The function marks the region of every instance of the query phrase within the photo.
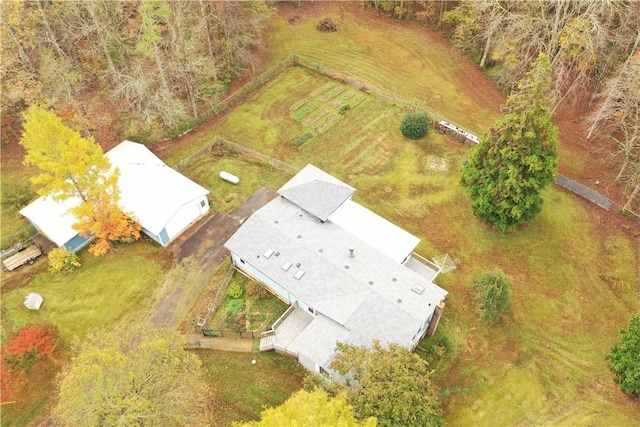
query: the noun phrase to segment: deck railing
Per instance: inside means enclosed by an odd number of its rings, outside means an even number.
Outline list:
[[[275,331],[297,307],[297,304],[291,304],[287,309],[273,324],[271,328],[274,332],[275,334]]]
[[[432,282],[434,280],[441,274],[442,270],[438,265],[431,261],[414,252],[413,252],[411,256],[415,261],[417,261],[422,264],[426,267],[432,270],[435,270],[435,275],[431,278]]]

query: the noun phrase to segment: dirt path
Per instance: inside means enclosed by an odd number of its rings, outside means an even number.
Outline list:
[[[175,240],[168,248],[174,253],[178,265],[168,274],[159,291],[159,296],[150,317],[151,322],[157,327],[176,327],[181,323],[209,281],[216,268],[228,255],[223,245],[252,213],[277,196],[272,189],[262,188],[252,195],[241,205],[235,208],[227,214],[216,213],[203,218]]]

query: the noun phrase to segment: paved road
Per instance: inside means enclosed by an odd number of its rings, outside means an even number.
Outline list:
[[[207,284],[214,270],[228,255],[223,245],[248,217],[259,208],[276,197],[277,193],[272,190],[264,188],[254,193],[241,205],[235,208],[227,214],[216,213],[205,216],[172,242],[168,247],[174,254],[178,264],[184,264],[186,270],[167,298],[158,305],[152,314],[150,320],[156,327],[175,327],[182,321],[181,314],[194,304],[193,298],[198,296]],[[195,268],[198,272],[189,272]]]

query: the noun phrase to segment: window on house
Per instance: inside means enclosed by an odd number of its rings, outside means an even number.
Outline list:
[[[313,314],[315,314],[315,310],[311,307],[308,307],[308,311]]]
[[[242,259],[240,259],[240,262],[243,264],[245,264],[245,261]]]

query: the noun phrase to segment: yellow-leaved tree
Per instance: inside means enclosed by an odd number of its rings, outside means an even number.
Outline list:
[[[353,408],[348,404],[346,394],[342,393],[331,399],[326,392],[320,389],[316,389],[311,392],[301,390],[295,393],[279,407],[268,408],[261,412],[261,420],[242,424],[234,422],[233,427],[293,427],[297,426],[316,427],[334,426],[339,427],[374,427],[378,424],[373,416],[360,421],[356,419]]]
[[[95,238],[89,250],[98,257],[108,252],[116,241],[133,241],[140,237],[140,226],[118,208],[119,193],[118,184],[119,172],[117,168],[113,169],[101,148],[92,137],[84,138],[80,133],[65,125],[55,113],[39,106],[32,106],[24,114],[23,134],[20,143],[27,151],[23,162],[27,165],[33,165],[40,169],[40,173],[31,179],[37,187],[40,195],[52,197],[56,202],[75,197],[81,202],[69,211],[79,220],[73,226],[84,238]]]

